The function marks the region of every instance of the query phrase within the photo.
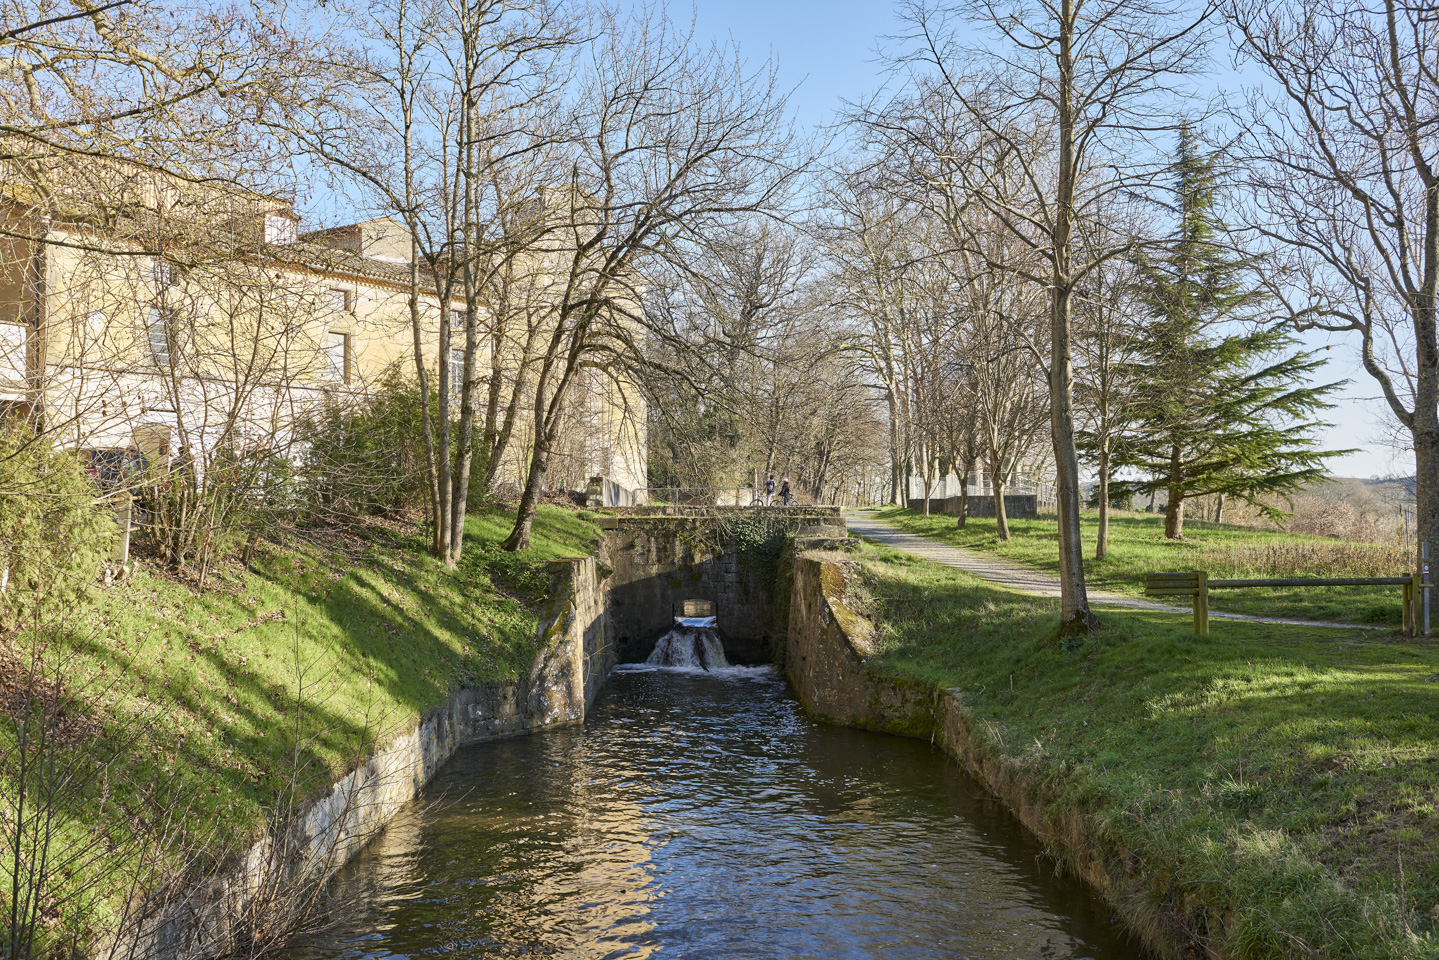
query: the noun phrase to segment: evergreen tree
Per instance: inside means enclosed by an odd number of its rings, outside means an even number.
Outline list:
[[[1278,325],[1263,323],[1265,296],[1256,282],[1257,259],[1231,249],[1215,209],[1218,187],[1212,159],[1200,154],[1190,130],[1182,129],[1175,163],[1177,230],[1160,255],[1140,263],[1141,295],[1150,315],[1137,363],[1142,385],[1138,419],[1116,460],[1150,479],[1126,485],[1132,493],[1167,492],[1166,529],[1168,539],[1182,538],[1185,500],[1213,494],[1254,504],[1276,520],[1285,514],[1264,499],[1288,494],[1324,475],[1323,460],[1341,452],[1319,450],[1313,433],[1324,424],[1312,419],[1341,384],[1313,385],[1311,377],[1324,363],[1312,351],[1294,350],[1295,337]]]

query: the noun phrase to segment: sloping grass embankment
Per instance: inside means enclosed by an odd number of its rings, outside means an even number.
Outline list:
[[[203,591],[140,563],[131,582],[96,592],[88,605],[54,614],[39,661],[24,631],[0,640],[0,708],[0,760],[0,780],[19,771],[13,708],[22,701],[25,676],[36,665],[42,701],[63,689],[66,714],[50,730],[59,752],[86,750],[105,781],[102,786],[66,777],[42,811],[26,813],[55,834],[49,856],[60,866],[47,888],[55,906],[46,924],[59,930],[82,924],[93,937],[126,892],[95,872],[133,867],[115,863],[104,849],[131,850],[136,832],[172,838],[161,856],[218,863],[243,848],[283,805],[302,805],[394,734],[408,729],[459,685],[512,681],[528,671],[538,650],[536,605],[549,583],[547,560],[593,554],[599,531],[584,512],[542,506],[528,551],[509,554],[498,549],[513,519],[499,509],[476,512],[467,520],[465,553],[458,570],[448,570],[426,552],[423,532],[408,524],[294,532],[263,545],[247,570],[234,561],[221,567]],[[0,781],[0,789],[16,797],[16,784]]]
[[[1257,579],[1266,578],[1403,576],[1410,572],[1408,555],[1398,547],[1342,541],[1186,519],[1182,541],[1165,540],[1163,515],[1121,514],[1111,517],[1108,554],[1104,560],[1094,559],[1098,514],[1082,516],[1086,580],[1091,589],[1142,597],[1144,572],[1203,570],[1213,578]],[[1397,587],[1223,589],[1210,593],[1210,610],[1288,618],[1400,627],[1401,623],[1401,589]],[[1058,574],[1058,526],[1053,517],[1010,521],[1011,540],[999,541],[994,519],[968,517],[965,528],[957,528],[955,517],[891,507],[876,516],[899,529],[959,547],[985,552],[1037,569]]]
[[[1102,632],[1070,650],[1054,638],[1058,602],[1016,593],[928,561],[871,544],[861,553],[861,607],[876,624],[879,652],[869,664],[881,673],[919,679],[961,692],[979,746],[1009,763],[1052,821],[1084,823],[1083,855],[1102,858],[1114,873],[1145,876],[1148,894],[1130,911],[1159,925],[1180,920],[1183,937],[1237,960],[1320,957],[1329,960],[1406,960],[1439,956],[1439,646],[1341,630],[1230,621],[1207,638],[1196,637],[1184,615],[1104,611]]]

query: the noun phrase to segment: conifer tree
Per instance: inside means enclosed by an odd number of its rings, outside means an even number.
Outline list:
[[[1265,298],[1256,281],[1257,259],[1233,250],[1215,210],[1219,186],[1212,158],[1201,155],[1191,131],[1181,130],[1175,165],[1176,232],[1161,252],[1140,264],[1141,297],[1151,315],[1137,361],[1142,386],[1138,418],[1118,460],[1149,479],[1126,485],[1135,493],[1167,492],[1165,537],[1182,539],[1185,500],[1215,494],[1252,504],[1276,520],[1285,515],[1272,501],[1324,476],[1323,460],[1342,451],[1320,451],[1313,433],[1324,424],[1313,419],[1341,383],[1314,385],[1311,378],[1324,364],[1313,351],[1294,350],[1295,338],[1279,325],[1264,322]]]

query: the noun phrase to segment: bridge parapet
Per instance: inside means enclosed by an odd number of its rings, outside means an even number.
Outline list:
[[[697,505],[646,504],[634,506],[604,508],[595,511],[603,519],[609,517],[683,517],[712,518],[740,516],[837,518],[841,516],[841,507],[828,505],[803,505],[756,507]]]

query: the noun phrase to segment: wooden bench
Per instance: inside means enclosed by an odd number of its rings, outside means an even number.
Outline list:
[[[1202,636],[1208,635],[1208,591],[1212,589],[1268,587],[1400,586],[1402,590],[1403,630],[1407,636],[1417,635],[1416,602],[1422,585],[1420,576],[1386,577],[1235,579],[1210,579],[1205,571],[1148,573],[1144,574],[1145,596],[1159,598],[1192,597],[1195,633]]]

